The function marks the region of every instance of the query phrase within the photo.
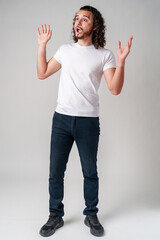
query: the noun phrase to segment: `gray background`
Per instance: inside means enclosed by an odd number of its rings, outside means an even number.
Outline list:
[[[45,80],[38,80],[37,75],[37,27],[48,23],[53,31],[51,40],[47,43],[47,61],[51,58],[59,46],[64,43],[73,42],[71,34],[73,17],[80,7],[87,4],[94,6],[102,13],[107,26],[106,37],[107,41],[106,48],[111,49],[117,58],[117,50],[118,40],[124,45],[132,34],[133,38],[131,51],[127,58],[125,68],[125,80],[121,94],[117,96],[111,94],[103,77],[99,88],[100,106],[100,123],[101,131],[98,154],[98,168],[100,180],[99,201],[99,215],[105,228],[108,228],[108,239],[136,239],[159,239],[160,235],[158,224],[160,217],[160,191],[159,187],[160,173],[160,149],[159,145],[160,139],[159,123],[160,119],[160,86],[159,82],[160,78],[159,64],[160,48],[159,14],[160,4],[159,0],[149,1],[106,0],[93,1],[58,1],[50,0],[22,1],[0,0],[0,14],[1,18],[0,25],[1,32],[0,43],[1,52],[0,63],[1,68],[0,75],[0,184],[1,193],[0,202],[0,234],[3,239],[22,239],[21,232],[24,234],[23,239],[41,239],[38,235],[39,228],[44,224],[48,217],[48,183],[51,123],[57,101],[60,71]],[[65,195],[64,199],[66,227],[62,230],[56,233],[59,239],[70,238],[74,231],[78,232],[78,239],[92,238],[83,223],[82,211],[84,207],[83,190],[83,180],[78,152],[74,142],[70,155],[65,178]]]

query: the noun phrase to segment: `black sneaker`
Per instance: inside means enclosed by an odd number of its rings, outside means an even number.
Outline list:
[[[84,221],[85,225],[86,225],[91,228],[90,229],[91,234],[93,234],[95,236],[102,236],[104,233],[104,229],[102,225],[100,223],[98,219],[97,214],[93,214],[95,215],[87,215]]]
[[[62,217],[56,215],[55,213],[51,212],[49,216],[49,218],[45,225],[44,224],[40,230],[39,234],[44,237],[48,237],[54,234],[56,230],[57,229],[63,226],[64,225],[64,221],[63,221]]]

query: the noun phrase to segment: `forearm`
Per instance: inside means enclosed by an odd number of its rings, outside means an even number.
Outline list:
[[[113,94],[118,95],[121,91],[123,86],[124,80],[124,72],[125,62],[119,61],[117,62],[117,66],[113,77],[111,83],[111,89]]]
[[[46,44],[42,44],[38,45],[37,61],[37,72],[38,78],[44,77],[43,76],[45,72],[47,67],[46,56]]]

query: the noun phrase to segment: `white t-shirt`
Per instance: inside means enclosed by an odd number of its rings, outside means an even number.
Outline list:
[[[64,114],[74,116],[82,116],[95,117],[99,116],[99,100],[98,91],[100,83],[103,73],[103,71],[109,68],[116,68],[116,62],[115,57],[112,51],[107,49],[103,48],[96,49],[93,44],[88,46],[81,46],[77,41],[76,43],[62,44],[58,49],[53,57],[62,65],[60,79],[58,95],[57,104],[55,111]]]

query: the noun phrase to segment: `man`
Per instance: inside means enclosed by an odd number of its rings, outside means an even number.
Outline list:
[[[130,51],[133,35],[122,49],[120,41],[118,43],[117,56],[118,60],[116,65],[114,54],[109,50],[104,48],[105,42],[105,29],[104,20],[101,14],[97,9],[90,6],[84,6],[79,10],[74,18],[73,25],[73,35],[74,43],[70,44],[64,44],[58,48],[54,56],[46,63],[46,43],[50,40],[52,33],[50,29],[50,25],[41,25],[41,33],[37,27],[38,39],[37,74],[39,79],[45,79],[62,68],[56,109],[53,116],[51,142],[50,162],[49,189],[50,198],[49,203],[49,209],[50,213],[49,218],[45,225],[40,229],[40,234],[45,237],[50,236],[59,228],[63,226],[64,206],[62,202],[63,198],[63,187],[64,175],[70,151],[75,140],[80,158],[84,180],[84,197],[86,207],[83,212],[85,216],[84,223],[90,228],[90,232],[96,236],[101,236],[105,233],[103,227],[100,223],[97,214],[98,210],[97,206],[98,202],[98,186],[97,161],[97,151],[100,132],[99,113],[99,101],[97,93],[102,75],[103,73],[109,89],[112,94],[116,95],[120,94],[123,85],[125,60]]]

